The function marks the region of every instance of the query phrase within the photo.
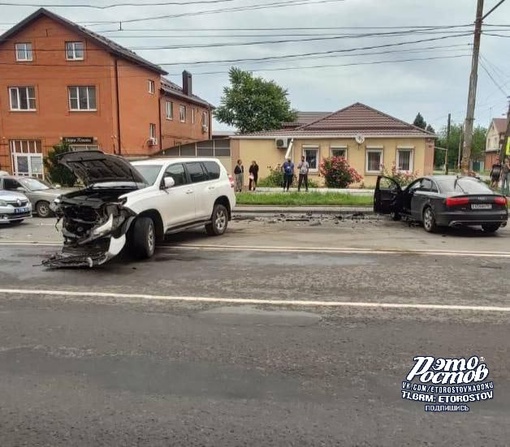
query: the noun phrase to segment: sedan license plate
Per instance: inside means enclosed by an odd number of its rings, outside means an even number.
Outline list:
[[[471,207],[473,209],[481,210],[492,209],[492,204],[472,204]]]
[[[15,208],[15,214],[25,213],[29,212],[30,208],[28,207],[24,207],[22,208]]]

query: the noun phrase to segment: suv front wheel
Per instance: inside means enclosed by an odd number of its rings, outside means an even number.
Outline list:
[[[214,236],[222,235],[226,231],[228,224],[228,213],[227,209],[224,205],[220,204],[216,204],[214,207],[211,218],[211,222],[205,226],[207,234]]]
[[[156,238],[154,222],[150,217],[138,217],[134,223],[132,234],[131,247],[131,251],[134,256],[139,259],[147,259],[153,256],[155,250]]]

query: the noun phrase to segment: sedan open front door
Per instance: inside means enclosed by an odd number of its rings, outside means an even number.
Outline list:
[[[397,213],[401,211],[402,203],[402,190],[399,184],[391,178],[383,176],[378,176],[374,196],[374,212],[382,214],[386,214]]]

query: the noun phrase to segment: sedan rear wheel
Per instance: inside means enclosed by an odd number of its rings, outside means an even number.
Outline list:
[[[436,231],[437,230],[437,226],[435,218],[433,211],[431,207],[426,207],[423,212],[423,226],[425,230],[426,231],[432,233]]]
[[[501,224],[499,223],[490,223],[486,224],[483,224],[482,227],[483,231],[489,233],[493,233],[497,231],[501,226]]]
[[[47,218],[51,215],[51,211],[49,203],[46,201],[42,200],[36,203],[36,211],[39,217],[43,218]]]

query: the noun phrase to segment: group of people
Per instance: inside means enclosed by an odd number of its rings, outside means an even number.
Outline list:
[[[281,167],[283,175],[283,191],[288,191],[293,182],[295,165],[290,158],[287,158]],[[300,192],[303,183],[307,192],[308,192],[308,176],[310,165],[303,155],[297,167],[299,173],[298,182],[298,192]],[[235,183],[235,192],[242,192],[244,183],[244,167],[241,159],[239,159],[234,169]],[[249,175],[249,191],[255,191],[257,186],[258,179],[259,167],[255,161],[252,161],[248,171]]]
[[[235,192],[242,192],[244,183],[244,167],[241,159],[239,159],[234,169],[235,183]],[[257,186],[258,178],[259,167],[256,162],[253,160],[249,168],[249,191],[255,191]]]
[[[298,182],[298,192],[300,192],[303,183],[307,192],[308,192],[308,175],[310,167],[309,163],[303,155],[297,167],[299,173]],[[284,178],[283,187],[283,191],[289,191],[289,189],[292,184],[294,177],[294,164],[291,159],[292,158],[288,158],[282,165],[282,170]]]
[[[509,196],[510,192],[510,159],[506,156],[502,165],[499,158],[497,158],[495,163],[492,166],[490,173],[491,183],[491,187],[497,189],[501,182],[501,191],[504,196]]]

